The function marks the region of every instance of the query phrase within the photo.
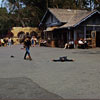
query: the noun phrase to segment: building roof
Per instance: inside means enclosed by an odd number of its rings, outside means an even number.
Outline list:
[[[76,26],[87,19],[88,18],[90,17],[97,12],[100,13],[100,12],[96,10],[92,11],[82,10],[78,10],[64,9],[50,8],[48,10],[61,22],[65,22],[67,23],[62,26],[59,28],[70,27],[75,27]]]

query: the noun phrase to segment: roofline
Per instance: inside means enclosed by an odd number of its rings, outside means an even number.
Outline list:
[[[48,8],[43,17],[39,25],[40,27],[40,25],[43,21],[49,11],[60,23],[62,23],[50,10],[49,8]]]
[[[89,18],[96,13],[99,13],[100,15],[100,12],[97,10],[95,11],[89,15],[84,18],[79,22],[72,26],[75,27]]]
[[[39,27],[40,25],[43,21],[48,12],[48,10],[47,10],[44,15],[40,22]]]
[[[48,11],[58,20],[61,24],[61,21],[53,14],[49,8],[48,7]]]

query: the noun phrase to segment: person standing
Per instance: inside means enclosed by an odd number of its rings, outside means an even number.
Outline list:
[[[4,39],[1,39],[1,45],[4,46]]]
[[[32,60],[30,53],[30,49],[31,43],[30,37],[28,37],[25,39],[24,46],[24,47],[26,51],[24,57],[25,61],[26,59],[27,54],[30,61],[31,60]]]
[[[31,42],[31,43],[34,48],[34,39],[32,35]]]
[[[37,43],[37,38],[34,36],[33,35],[34,45],[35,47]]]
[[[11,43],[11,38],[9,38],[8,41],[8,45],[10,48],[12,44]]]

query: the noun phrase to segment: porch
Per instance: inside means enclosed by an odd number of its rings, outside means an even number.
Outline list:
[[[47,46],[52,47],[59,47],[63,48],[65,44],[66,43],[67,43],[71,40],[75,41],[74,42],[74,48],[77,48],[78,42],[78,41],[81,37],[82,39],[87,41],[88,42],[88,46],[93,48],[98,47],[100,47],[100,25],[83,25],[85,26],[80,26],[73,28],[74,27],[66,28],[59,28],[55,27],[57,28],[53,28],[50,30],[44,30],[44,35],[43,39],[44,39],[46,40],[48,44]]]

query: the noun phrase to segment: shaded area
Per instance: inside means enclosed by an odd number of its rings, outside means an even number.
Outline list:
[[[78,52],[72,52],[75,54],[100,54],[100,51],[80,51]]]
[[[31,80],[27,78],[19,77],[21,78],[0,78],[0,99],[61,99],[63,98],[55,94],[51,93],[46,90],[42,88],[37,84]]]

